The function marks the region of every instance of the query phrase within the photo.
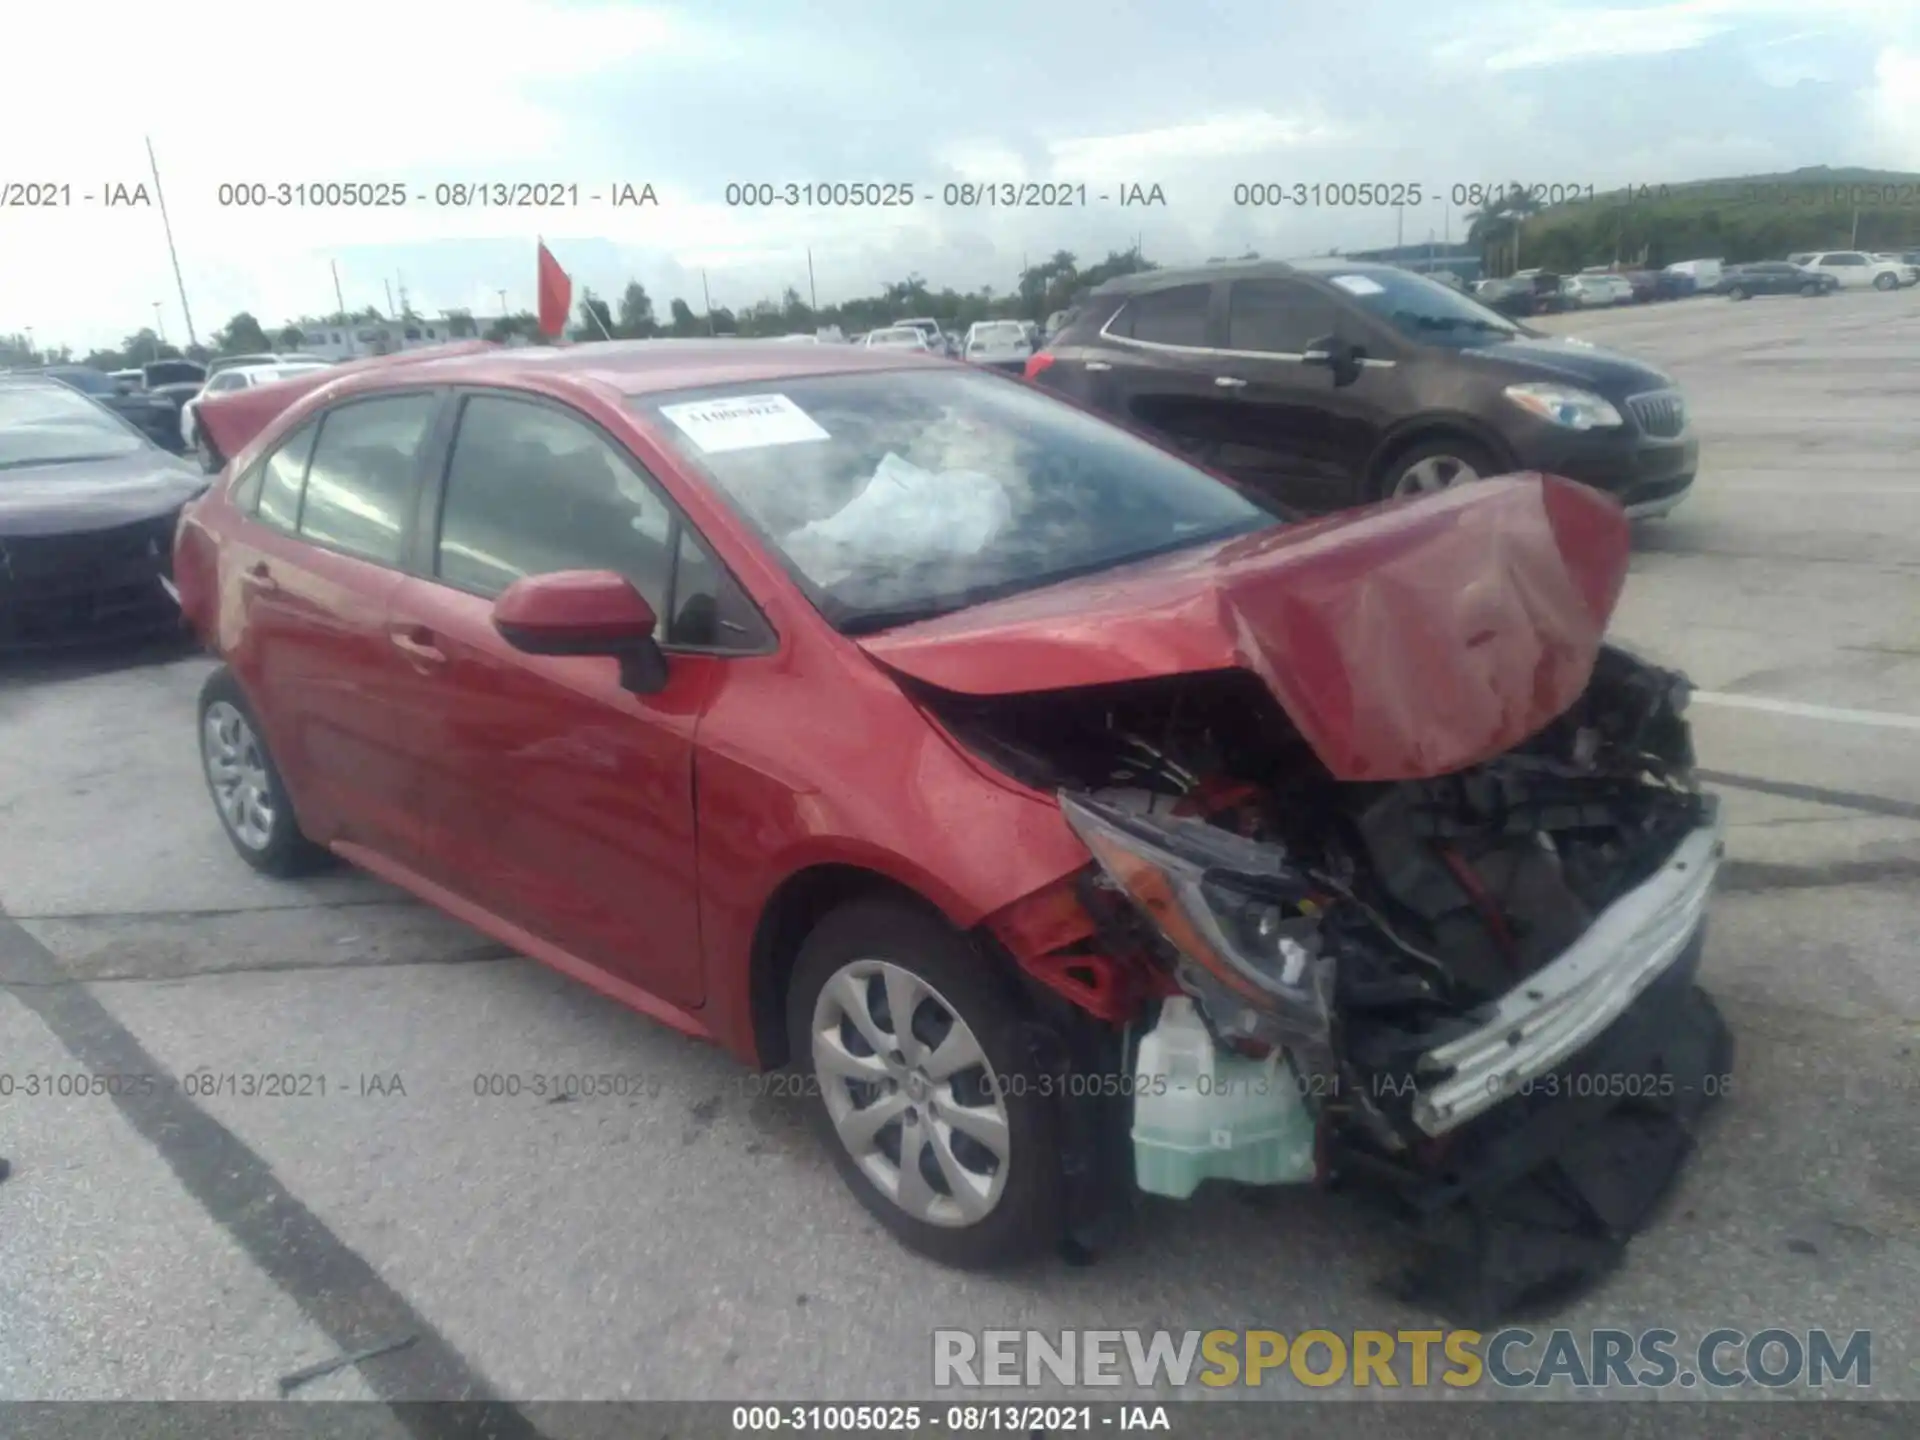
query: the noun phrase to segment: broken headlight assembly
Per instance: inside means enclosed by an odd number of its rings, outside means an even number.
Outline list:
[[[1066,819],[1107,876],[1181,958],[1175,978],[1197,999],[1220,1038],[1272,1046],[1325,1045],[1331,1028],[1334,962],[1324,951],[1319,918],[1326,896],[1290,864],[1283,849],[1234,835],[1203,820],[1130,811],[1088,795],[1062,792],[1059,797]]]

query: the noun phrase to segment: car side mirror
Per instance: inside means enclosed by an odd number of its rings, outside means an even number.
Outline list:
[[[524,653],[554,656],[608,656],[619,660],[621,685],[634,694],[655,694],[667,684],[668,663],[654,636],[659,621],[652,607],[627,578],[611,571],[569,571],[525,577],[509,586],[494,602],[491,619],[505,641]]]

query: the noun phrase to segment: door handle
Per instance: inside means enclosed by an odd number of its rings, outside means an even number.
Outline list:
[[[1109,371],[1113,368],[1109,363],[1095,360],[1086,362],[1085,369],[1090,372],[1104,372]]]
[[[413,626],[390,630],[389,635],[391,644],[419,669],[434,668],[446,664],[447,655],[433,643],[433,634],[424,627]]]
[[[1216,387],[1227,389],[1243,389],[1249,384],[1246,380],[1230,376],[1216,376],[1214,382]]]
[[[260,593],[275,593],[281,588],[273,577],[269,566],[263,561],[250,566],[242,575],[242,582],[245,587]]]

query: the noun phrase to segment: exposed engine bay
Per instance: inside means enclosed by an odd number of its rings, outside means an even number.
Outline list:
[[[953,733],[984,759],[1028,785],[1058,792],[1065,814],[1099,862],[1079,887],[1103,956],[1172,977],[1224,1054],[1287,1056],[1327,1156],[1344,1154],[1441,1212],[1464,1193],[1457,1180],[1474,1155],[1539,1111],[1547,1082],[1578,1054],[1590,1061],[1599,1035],[1624,1036],[1632,1003],[1664,984],[1662,1005],[1711,1004],[1691,985],[1706,889],[1720,849],[1713,800],[1694,786],[1684,678],[1604,647],[1582,699],[1540,733],[1489,763],[1438,778],[1370,784],[1334,781],[1254,675],[1230,671],[1113,687],[979,700],[942,695],[933,706]],[[1538,1125],[1526,1148],[1493,1166],[1502,1185],[1528,1174],[1555,1146]],[[1651,1200],[1575,1224],[1618,1244]],[[1702,1020],[1701,1046],[1725,1048],[1717,1012]],[[1670,1101],[1689,1085],[1646,1082]],[[1617,1087],[1604,1110],[1640,1098]],[[1473,1283],[1484,1300],[1489,1282],[1481,1263]]]

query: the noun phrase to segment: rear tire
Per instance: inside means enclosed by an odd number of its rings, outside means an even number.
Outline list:
[[[1875,278],[1874,288],[1881,291],[1890,291],[1899,288],[1900,282],[1896,276],[1888,274],[1883,274]]]
[[[855,1197],[906,1247],[940,1263],[965,1270],[1015,1265],[1057,1245],[1063,1233],[1060,1119],[1049,1076],[1040,1071],[1023,1027],[1027,1016],[983,955],[945,922],[897,899],[856,900],[828,914],[803,943],[789,990],[787,1019],[793,1063],[809,1076],[807,1104],[817,1133]],[[891,1013],[897,1003],[913,1012],[904,1025]]]
[[[1802,286],[1800,292],[1803,296],[1810,297],[1819,297],[1823,292],[1823,287],[1813,283],[1809,283]]]
[[[1739,286],[1733,286],[1728,293],[1730,299],[1734,301],[1741,301],[1749,298],[1748,293],[1745,289]]]
[[[280,878],[291,878],[325,868],[334,857],[302,833],[288,793],[262,735],[259,724],[231,672],[223,666],[212,674],[203,686],[198,708],[202,771],[222,827],[237,854],[256,871]]]

